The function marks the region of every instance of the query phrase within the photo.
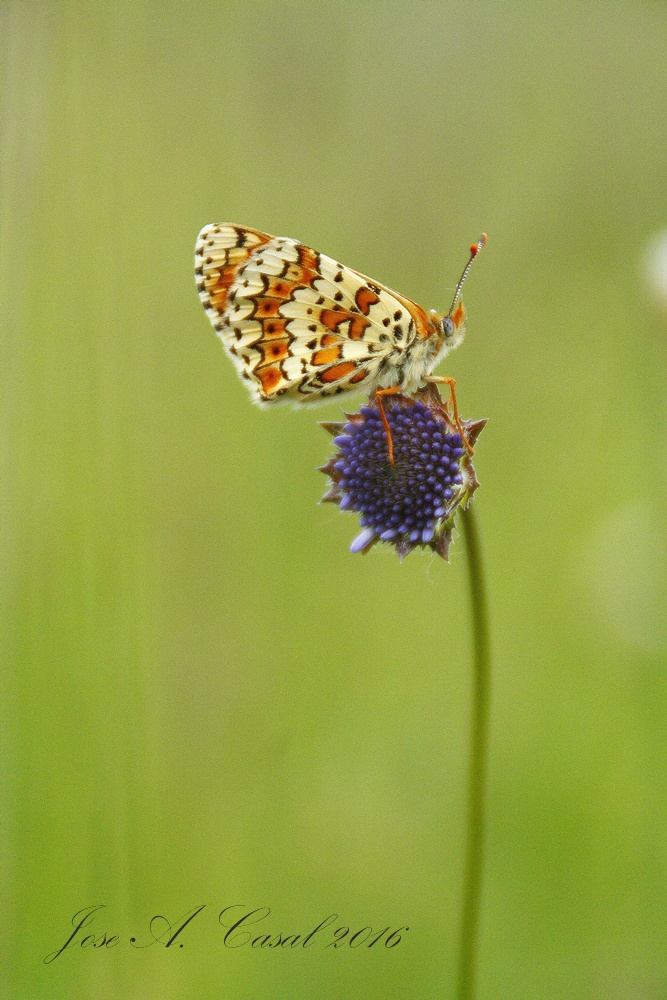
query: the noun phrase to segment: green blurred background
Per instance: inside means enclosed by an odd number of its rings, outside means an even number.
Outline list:
[[[667,994],[666,360],[667,312],[645,278],[648,247],[667,224],[667,7],[657,2],[520,3],[126,2],[116,3],[1,3],[0,288],[2,319],[2,894],[2,995],[15,1000],[74,998],[400,998],[453,996],[460,907],[471,667],[465,552],[459,539],[450,564],[416,553],[400,565],[390,550],[350,555],[357,518],[318,503],[331,444],[315,420],[337,418],[339,407],[268,412],[252,407],[198,301],[192,271],[195,236],[205,222],[231,221],[297,238],[431,307],[446,307],[470,245],[485,228],[491,240],[467,282],[468,336],[442,372],[456,376],[464,416],[491,418],[477,450],[478,499],[489,578],[494,659],[488,835],[479,974],[479,998],[665,998]],[[305,933],[333,911],[350,927],[411,927],[397,949],[266,951],[224,948],[217,912],[232,903],[273,909],[266,930]],[[107,906],[92,929],[122,935],[112,951],[69,950],[48,966],[42,958],[65,941],[73,912],[95,903]],[[130,948],[155,913],[175,918],[205,903],[178,947]]]

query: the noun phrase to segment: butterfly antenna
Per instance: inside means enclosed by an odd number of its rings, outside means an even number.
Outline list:
[[[470,246],[470,256],[459,281],[456,287],[455,293],[449,310],[448,315],[451,316],[458,302],[463,284],[474,260],[489,240],[486,233],[482,233],[479,242]]]

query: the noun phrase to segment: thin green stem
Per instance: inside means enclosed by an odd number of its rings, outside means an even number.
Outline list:
[[[490,654],[487,603],[478,526],[474,501],[460,515],[466,542],[472,615],[474,674],[468,790],[468,812],[463,903],[458,972],[458,1000],[473,1000],[475,993],[475,978],[477,966],[481,895],[484,855],[485,799],[488,754],[487,750],[490,691]]]

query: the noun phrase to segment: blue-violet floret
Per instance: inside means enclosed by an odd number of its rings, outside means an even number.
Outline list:
[[[383,403],[393,442],[394,465],[389,459],[387,435],[377,403],[372,401],[357,414],[347,415],[346,423],[326,423],[322,425],[333,435],[338,451],[322,470],[332,478],[332,485],[322,500],[337,502],[341,509],[359,513],[362,531],[352,543],[350,551],[366,553],[378,540],[394,545],[400,558],[418,546],[429,547],[446,559],[451,541],[454,513],[459,506],[466,504],[478,484],[466,448],[434,385],[430,385],[411,396],[395,395],[384,398]],[[481,431],[485,421],[463,423],[468,442],[472,444]]]

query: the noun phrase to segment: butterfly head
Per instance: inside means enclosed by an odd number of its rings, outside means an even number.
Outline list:
[[[440,332],[443,339],[443,346],[450,350],[459,345],[464,337],[465,329],[466,312],[463,303],[458,303],[453,311],[451,311],[440,320]]]

